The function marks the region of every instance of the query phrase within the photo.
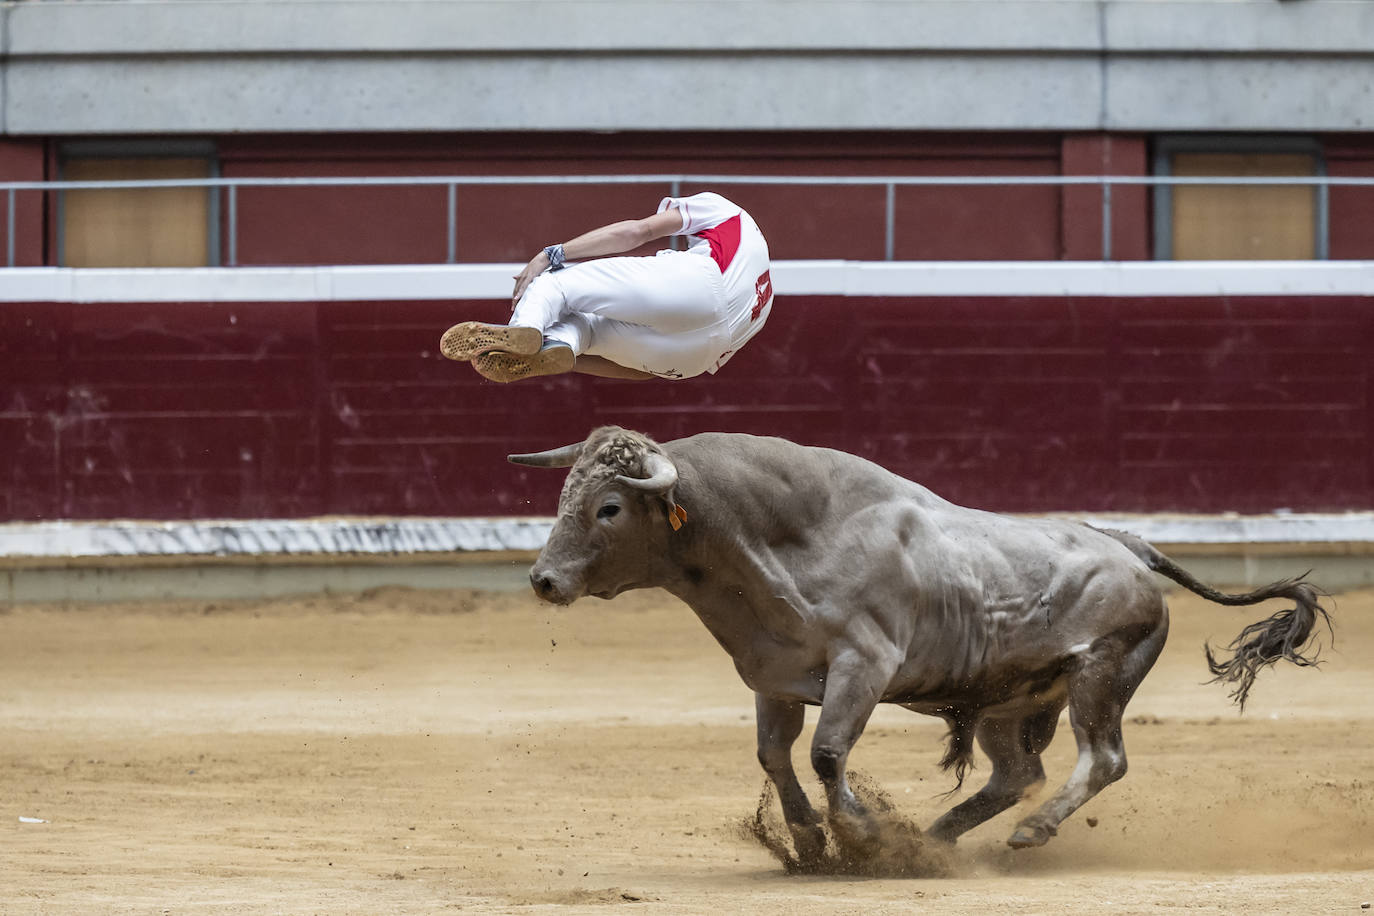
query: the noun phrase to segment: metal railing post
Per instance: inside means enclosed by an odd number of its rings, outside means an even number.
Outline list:
[[[893,261],[895,257],[895,183],[889,181],[886,185],[885,200],[885,261]]]
[[[238,265],[237,238],[237,185],[231,184],[226,187],[228,204],[227,223],[227,264],[232,267]]]
[[[456,233],[456,213],[457,191],[456,183],[450,182],[447,186],[447,230],[446,263],[451,264],[456,263],[457,244]]]
[[[681,180],[675,179],[670,182],[670,197],[677,198],[681,196]],[[674,236],[671,240],[671,247],[675,250],[684,250],[686,246],[686,239],[680,236]]]
[[[1330,259],[1329,247],[1330,239],[1329,187],[1326,176],[1322,175],[1315,185],[1316,199],[1314,257],[1318,259]]]
[[[1101,243],[1102,253],[1101,260],[1110,262],[1112,253],[1111,239],[1112,231],[1112,214],[1111,209],[1112,183],[1105,175],[1102,181],[1102,234]]]

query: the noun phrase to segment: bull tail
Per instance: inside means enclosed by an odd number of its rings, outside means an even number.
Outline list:
[[[1304,580],[1307,574],[1274,582],[1247,593],[1236,594],[1224,593],[1202,582],[1143,540],[1128,533],[1102,529],[1138,556],[1150,568],[1205,599],[1225,606],[1248,606],[1273,598],[1291,599],[1295,605],[1247,626],[1225,648],[1231,657],[1217,656],[1209,643],[1204,645],[1208,666],[1213,676],[1212,683],[1225,683],[1233,686],[1231,698],[1243,709],[1257,673],[1281,659],[1304,667],[1318,665],[1320,648],[1314,634],[1319,622],[1325,625],[1328,634],[1333,632],[1329,614],[1319,601],[1328,594]]]

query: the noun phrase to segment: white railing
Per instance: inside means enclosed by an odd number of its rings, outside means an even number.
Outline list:
[[[1159,191],[1181,186],[1300,186],[1313,188],[1316,194],[1315,223],[1316,251],[1326,252],[1329,233],[1329,190],[1334,187],[1374,187],[1374,177],[1288,176],[1236,176],[1208,177],[1095,175],[1091,176],[814,176],[667,174],[629,175],[295,177],[149,179],[125,181],[0,181],[0,189],[6,193],[7,267],[15,266],[15,229],[16,195],[20,192],[47,192],[189,188],[221,189],[222,195],[211,195],[211,251],[220,252],[218,208],[223,207],[225,232],[221,263],[237,267],[238,190],[244,188],[315,187],[438,186],[447,189],[447,222],[446,263],[457,263],[458,188],[476,186],[663,185],[671,196],[679,196],[682,186],[765,185],[884,188],[884,260],[894,260],[896,192],[899,187],[961,186],[976,187],[1043,186],[1066,187],[1095,187],[1101,190],[1101,260],[1111,261],[1112,191],[1118,187],[1148,187]]]

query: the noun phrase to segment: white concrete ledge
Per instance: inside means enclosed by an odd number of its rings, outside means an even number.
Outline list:
[[[542,517],[506,518],[346,518],[159,521],[66,521],[0,524],[0,566],[94,565],[139,560],[211,561],[322,558],[430,559],[457,554],[496,554],[538,551],[548,536],[554,519]],[[1267,515],[1152,515],[1052,514],[1103,527],[1127,530],[1157,544],[1254,546],[1259,545],[1299,545],[1316,554],[1337,546],[1340,552],[1374,552],[1374,512],[1333,513],[1278,513]]]
[[[1154,544],[1187,545],[1307,545],[1317,551],[1323,546],[1365,544],[1366,552],[1374,553],[1374,512],[1324,513],[1283,513],[1261,515],[1224,514],[1220,515],[1054,514],[1054,516],[1080,520],[1097,527],[1129,531]]]
[[[776,292],[782,296],[926,297],[1071,296],[1114,297],[1300,295],[1374,296],[1374,261],[1102,262],[887,262],[816,260],[774,262],[772,271]],[[523,265],[499,264],[162,269],[0,268],[0,302],[272,302],[390,300],[504,300],[510,295],[512,275]]]
[[[1374,261],[1194,261],[1086,262],[903,262],[799,261],[777,263],[773,273],[778,295],[911,296],[1135,296],[1374,295]]]
[[[299,520],[262,519],[258,520],[128,521],[89,522],[67,521],[0,524],[0,566],[49,565],[66,561],[75,566],[93,561],[250,559],[257,560],[342,557],[347,558],[372,557],[384,559],[429,558],[441,555],[536,551],[543,545],[553,524],[550,518],[318,518]]]

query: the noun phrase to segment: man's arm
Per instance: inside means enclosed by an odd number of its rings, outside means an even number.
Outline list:
[[[675,207],[643,219],[618,221],[587,232],[562,244],[567,260],[579,260],[626,252],[659,238],[666,237],[680,231],[682,227],[682,215]],[[516,304],[534,278],[549,268],[550,264],[547,254],[541,250],[515,278],[515,285],[511,304]]]

